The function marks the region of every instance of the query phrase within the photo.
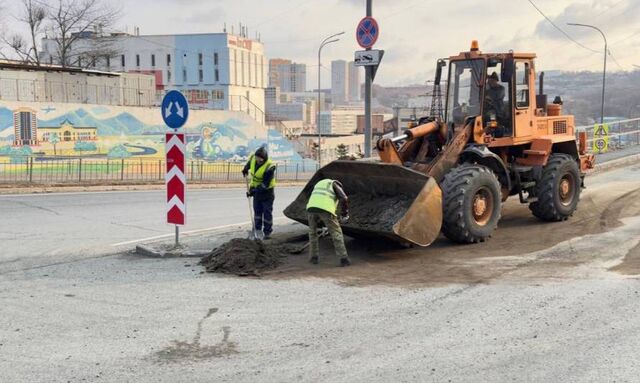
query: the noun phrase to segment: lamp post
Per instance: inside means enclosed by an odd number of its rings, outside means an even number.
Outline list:
[[[604,122],[604,117],[605,95],[606,71],[607,61],[607,57],[608,49],[607,40],[605,34],[598,28],[592,25],[576,23],[568,23],[568,25],[573,26],[578,26],[585,27],[597,30],[602,36],[604,40],[604,54],[603,77],[602,89],[601,112],[601,118],[600,120],[602,125]]]
[[[318,141],[317,154],[318,166],[321,167],[321,133],[320,124],[321,102],[321,52],[323,47],[331,43],[339,41],[339,38],[335,37],[345,34],[344,30],[343,32],[337,33],[327,37],[321,43],[318,50],[318,96],[317,119],[316,123],[318,135]]]

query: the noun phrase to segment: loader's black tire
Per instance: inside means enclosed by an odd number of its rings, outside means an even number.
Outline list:
[[[536,191],[537,201],[530,204],[529,207],[534,216],[542,220],[547,221],[554,222],[567,220],[573,214],[577,207],[579,201],[581,189],[581,181],[579,169],[577,162],[567,154],[552,154],[549,158],[546,166],[544,167],[540,181],[536,184]]]
[[[443,199],[443,218],[442,233],[450,240],[460,243],[471,243],[484,242],[496,228],[501,215],[502,200],[500,183],[494,173],[487,167],[481,165],[463,164],[449,171],[442,183]]]

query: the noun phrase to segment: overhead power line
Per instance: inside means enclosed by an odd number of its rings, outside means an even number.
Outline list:
[[[568,39],[573,42],[577,45],[585,49],[595,53],[598,53],[598,51],[592,49],[584,45],[577,41],[556,24],[545,14],[540,9],[532,0],[527,0],[552,26],[560,32]]]

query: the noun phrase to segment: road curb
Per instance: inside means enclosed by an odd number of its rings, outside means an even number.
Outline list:
[[[640,165],[640,153],[632,155],[617,159],[598,164],[596,164],[594,168],[590,173],[592,174],[596,174],[612,170],[629,165],[638,163]]]

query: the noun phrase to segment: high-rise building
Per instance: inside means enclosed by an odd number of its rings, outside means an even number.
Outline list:
[[[331,89],[331,100],[333,105],[341,105],[347,103],[349,100],[349,87],[348,74],[349,76],[348,63],[344,60],[333,60],[331,67],[332,78]]]
[[[332,62],[332,101],[333,105],[343,105],[352,102],[357,102],[361,100],[360,91],[360,68],[356,66],[354,62],[348,62],[344,60],[336,60]]]
[[[278,67],[282,65],[290,65],[292,60],[285,59],[275,58],[269,60],[269,71],[268,75],[269,81],[268,87],[280,87],[280,73]]]
[[[279,87],[282,92],[302,92],[306,91],[306,64],[301,64],[293,63],[289,60],[283,59],[271,59],[269,62],[269,78],[271,87]]]
[[[349,101],[356,102],[361,100],[361,86],[360,75],[361,71],[360,67],[356,66],[354,61],[349,63],[348,79],[349,79],[348,85],[349,91]]]

